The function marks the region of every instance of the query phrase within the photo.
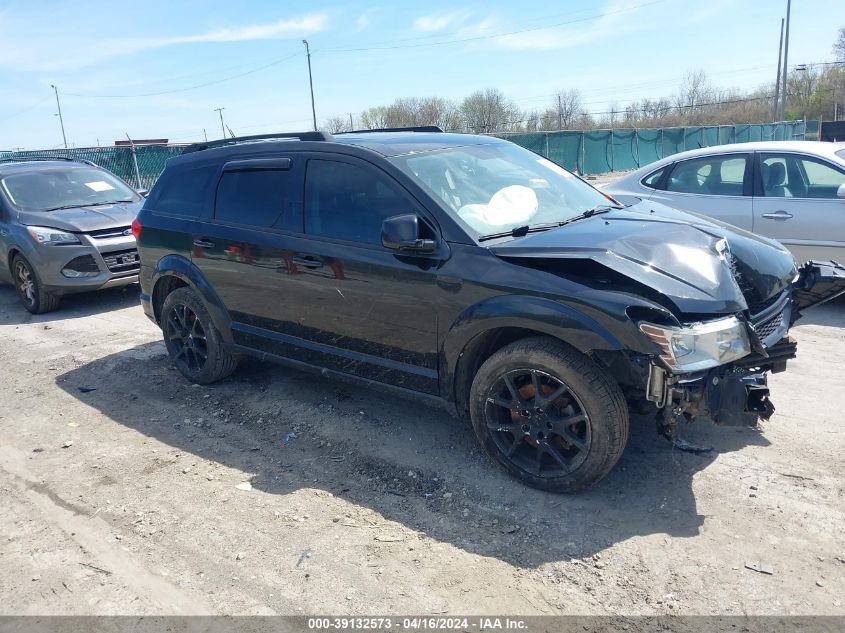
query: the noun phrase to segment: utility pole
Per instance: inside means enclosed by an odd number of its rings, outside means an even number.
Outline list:
[[[352,113],[349,113],[350,129],[350,131],[354,131],[354,128],[353,117]]]
[[[220,107],[213,110],[218,112],[220,118],[222,134],[222,138],[225,139],[226,137],[226,131],[224,122],[222,112],[225,108],[226,107]]]
[[[313,125],[314,131],[317,131],[317,126],[314,97],[313,84],[311,65],[310,48],[307,40],[303,39],[302,41],[306,50],[308,69],[311,100],[312,109]]]
[[[787,103],[787,86],[788,64],[789,31],[790,27],[790,18],[791,0],[787,0],[787,10],[785,26],[785,36],[782,75],[781,100],[782,104],[780,112],[780,117],[781,119],[785,118],[785,110]]]
[[[51,86],[54,90],[55,95],[56,97],[58,113],[57,115],[59,118],[63,137],[63,141],[65,149],[68,148],[63,121],[58,92],[56,86],[51,84]]]
[[[209,142],[208,141],[206,130],[204,127],[203,130],[204,138],[205,142]]]
[[[783,17],[781,21],[780,38],[777,71],[777,76],[775,84],[775,90],[773,114],[773,123],[778,121],[780,88],[781,72],[781,65],[783,48],[784,26],[784,21]]]

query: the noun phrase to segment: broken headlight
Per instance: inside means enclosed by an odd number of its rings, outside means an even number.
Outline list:
[[[660,356],[672,370],[680,372],[691,372],[707,369],[734,361],[750,354],[750,345],[745,325],[734,316],[718,320],[681,327],[661,326],[648,323],[640,323],[639,329],[661,348]]]

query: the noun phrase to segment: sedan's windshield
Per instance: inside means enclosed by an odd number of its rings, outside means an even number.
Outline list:
[[[520,227],[562,222],[595,208],[613,203],[608,198],[556,164],[514,144],[508,143],[493,143],[482,145],[471,145],[398,156],[392,159],[395,164],[420,181],[439,198],[475,233],[474,237],[504,232]]]
[[[140,199],[138,195],[112,174],[100,169],[84,167],[71,167],[67,168],[44,169],[10,174],[0,180],[4,192],[14,206],[21,210],[41,212],[64,208],[122,202],[132,202]]]

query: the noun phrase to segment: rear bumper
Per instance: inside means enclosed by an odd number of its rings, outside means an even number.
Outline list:
[[[152,322],[158,325],[154,312],[150,295],[143,292],[140,295],[140,303],[144,313]]]

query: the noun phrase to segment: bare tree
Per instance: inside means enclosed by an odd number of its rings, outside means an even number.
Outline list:
[[[838,37],[833,47],[833,51],[838,61],[845,62],[845,27],[841,27],[838,33]]]
[[[553,98],[553,108],[556,118],[556,125],[554,129],[571,129],[581,117],[583,113],[583,109],[579,91],[575,89],[560,90]]]
[[[377,129],[389,127],[388,120],[388,108],[385,106],[379,106],[375,107],[372,107],[362,112],[360,117],[361,123],[361,127],[365,129]]]
[[[474,133],[491,133],[512,131],[520,126],[519,120],[520,116],[518,108],[497,89],[490,89],[476,92],[465,98],[461,106],[461,111],[466,129]]]
[[[328,119],[323,124],[322,128],[332,134],[351,131],[350,122],[348,118],[346,117],[335,116]]]

